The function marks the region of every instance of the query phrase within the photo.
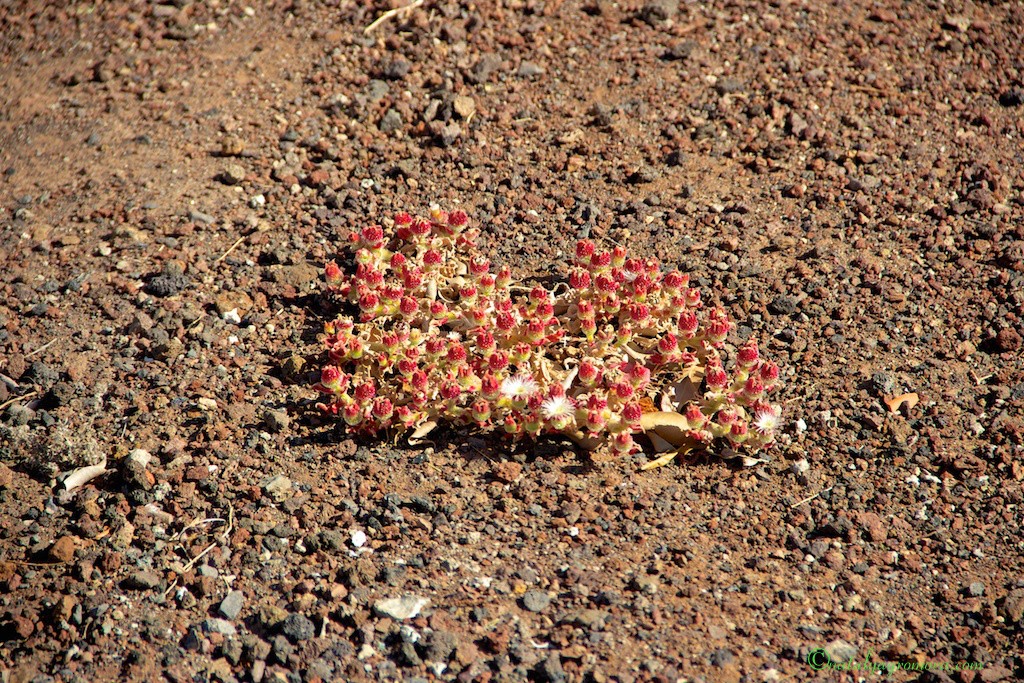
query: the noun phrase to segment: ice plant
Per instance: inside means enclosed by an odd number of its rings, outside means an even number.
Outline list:
[[[497,268],[474,250],[477,233],[462,210],[449,213],[433,207],[427,220],[402,213],[394,217],[391,231],[375,224],[352,233],[349,242],[353,267],[344,269],[332,260],[324,269],[328,290],[349,303],[338,318],[324,327],[328,359],[316,388],[326,396],[319,407],[357,431],[410,430],[419,439],[441,421],[521,437],[560,433],[600,455],[628,454],[639,449],[634,437],[643,432],[663,456],[651,464],[664,464],[678,452],[719,442],[736,453],[749,456],[772,443],[780,418],[780,407],[769,400],[779,378],[779,367],[763,358],[754,339],[727,355],[726,339],[733,324],[723,308],[707,307],[685,273],[664,269],[656,260],[631,258],[624,248],[603,249],[589,239],[578,242],[567,283],[554,288],[517,286],[507,265]]]

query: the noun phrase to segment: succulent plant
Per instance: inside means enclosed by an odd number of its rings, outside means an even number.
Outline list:
[[[622,246],[602,250],[591,240],[578,241],[569,278],[551,288],[518,285],[507,265],[496,268],[474,248],[479,233],[463,211],[446,212],[434,207],[426,220],[403,212],[394,217],[390,232],[375,224],[352,234],[348,245],[354,257],[354,272],[347,273],[333,260],[324,268],[328,290],[347,301],[351,310],[324,326],[327,360],[316,388],[324,394],[321,410],[340,416],[352,431],[410,430],[415,443],[440,422],[505,433],[514,439],[561,433],[598,456],[624,455],[640,449],[633,436],[644,432],[659,451],[668,453],[652,464],[665,464],[677,453],[719,441],[737,454],[750,455],[772,443],[781,411],[768,398],[779,382],[779,366],[763,358],[753,338],[737,349],[726,369],[726,339],[733,324],[723,308],[703,306],[700,293],[679,270],[664,270],[657,260],[632,258]]]

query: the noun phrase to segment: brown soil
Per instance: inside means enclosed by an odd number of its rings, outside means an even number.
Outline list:
[[[895,680],[1006,681],[1024,676],[1024,461],[1024,322],[1024,74],[1021,3],[846,3],[515,0],[476,3],[429,0],[363,33],[387,3],[221,2],[2,3],[0,10],[0,525],[0,681],[204,680],[753,681],[857,678],[861,674],[812,670],[807,654],[824,647],[835,661],[977,663],[979,671],[894,672]],[[494,262],[513,264],[518,276],[565,275],[567,254],[582,234],[678,265],[739,321],[732,342],[753,335],[784,370],[784,431],[768,463],[744,469],[711,456],[641,474],[644,456],[598,465],[560,440],[511,448],[493,439],[445,431],[426,451],[379,439],[352,440],[312,409],[320,327],[337,309],[322,293],[320,270],[351,229],[433,203],[469,211]],[[108,472],[68,494],[59,475],[106,459]],[[401,621],[383,599],[429,599],[418,615]],[[890,410],[885,400],[912,391],[921,401]],[[221,315],[237,307],[241,324]]]

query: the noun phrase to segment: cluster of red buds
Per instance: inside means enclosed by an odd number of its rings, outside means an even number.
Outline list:
[[[736,452],[750,453],[772,443],[781,410],[768,399],[779,378],[779,366],[762,358],[753,339],[735,350],[729,371],[722,360],[731,323],[724,309],[703,306],[699,291],[676,269],[664,273],[657,260],[630,258],[620,245],[605,251],[588,239],[578,242],[569,280],[553,287],[517,285],[507,264],[497,268],[473,251],[479,230],[469,227],[466,213],[433,208],[427,220],[402,213],[394,216],[392,235],[376,224],[351,234],[349,246],[354,255],[354,272],[345,273],[333,260],[324,269],[329,290],[349,301],[351,312],[324,326],[328,359],[316,388],[326,396],[319,408],[340,416],[353,431],[412,430],[419,436],[440,422],[504,432],[514,438],[562,433],[586,448],[609,454],[627,454],[639,449],[633,436],[644,432],[661,448],[706,445],[721,438]]]

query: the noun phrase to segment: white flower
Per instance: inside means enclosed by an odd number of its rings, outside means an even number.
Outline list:
[[[523,373],[504,379],[500,387],[500,392],[503,397],[513,401],[526,401],[539,390],[539,384],[530,376]]]
[[[774,432],[778,425],[780,417],[780,410],[778,406],[770,405],[761,408],[757,410],[754,416],[753,427],[761,434],[770,434]]]
[[[543,401],[540,407],[540,411],[542,416],[548,423],[552,427],[557,430],[562,430],[569,426],[574,419],[576,406],[572,400],[564,396],[552,396]]]
[[[542,402],[540,409],[543,417],[547,420],[555,421],[562,418],[575,416],[575,406],[570,398],[563,396],[552,396]]]

